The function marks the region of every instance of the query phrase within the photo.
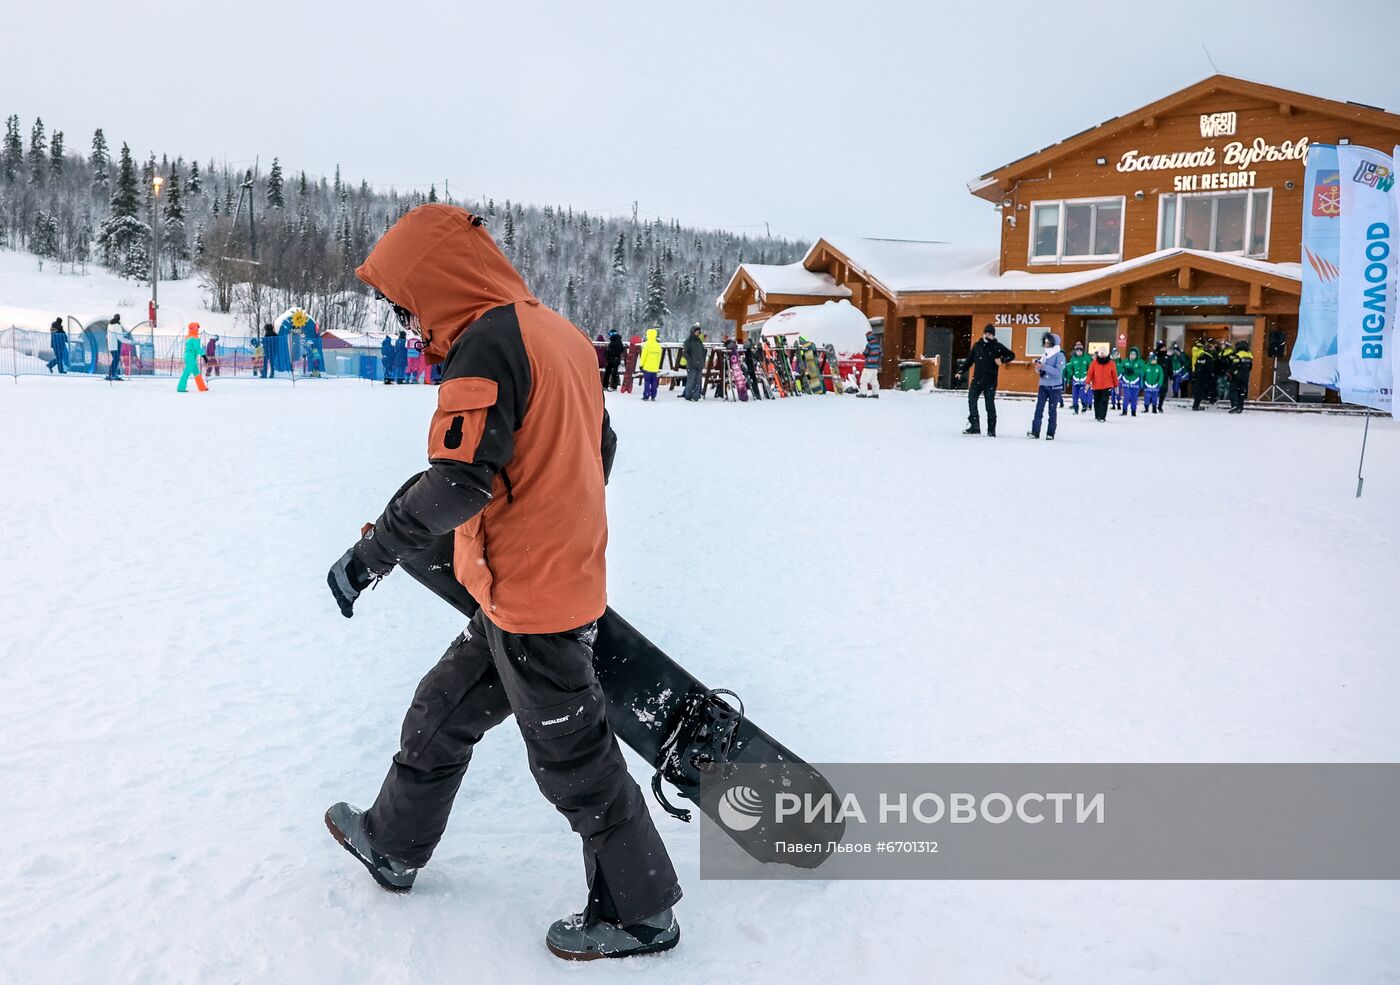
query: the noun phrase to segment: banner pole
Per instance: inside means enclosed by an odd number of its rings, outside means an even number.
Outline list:
[[[1371,408],[1367,407],[1365,426],[1363,432],[1363,441],[1358,468],[1356,498],[1361,498],[1364,483],[1364,479],[1362,473],[1369,429],[1369,422],[1371,414]]]

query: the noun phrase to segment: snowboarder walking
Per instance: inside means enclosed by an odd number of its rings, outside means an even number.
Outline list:
[[[68,365],[68,337],[63,325],[63,321],[61,317],[54,320],[50,328],[50,339],[53,356],[46,364],[49,372],[53,374],[55,367],[60,374],[66,374]]]
[[[120,314],[116,312],[108,322],[107,328],[110,363],[107,380],[121,381],[121,360],[123,343],[135,346],[135,341],[130,332],[121,323]]]
[[[1092,408],[1092,392],[1087,381],[1087,376],[1092,357],[1086,353],[1082,342],[1076,342],[1073,353],[1067,364],[1067,369],[1071,382],[1072,409],[1075,416],[1079,414],[1081,405],[1086,412]]]
[[[429,437],[429,466],[395,494],[376,523],[331,569],[327,582],[345,617],[370,583],[444,533],[455,530],[455,574],[482,606],[421,684],[403,725],[401,744],[374,804],[366,811],[338,802],[325,813],[331,834],[388,890],[407,892],[440,839],[474,747],[485,732],[513,714],[524,738],[534,781],[581,838],[589,894],[584,911],[553,923],[545,940],[552,953],[568,959],[613,958],[668,949],[677,944],[680,930],[670,908],[682,897],[676,874],[606,719],[606,700],[593,671],[591,645],[606,604],[605,559],[607,532],[604,489],[616,442],[604,405],[592,343],[575,326],[536,300],[477,217],[456,207],[434,203],[412,210],[386,233],[356,274],[391,303],[402,323],[421,325],[427,361],[445,366]]]
[[[882,337],[871,329],[866,332],[866,343],[863,353],[863,364],[858,383],[858,397],[879,398],[879,375],[882,357]]]
[[[688,401],[699,401],[703,396],[703,376],[707,355],[701,325],[697,322],[692,328],[683,346],[682,352],[686,367],[686,378],[683,396]]]
[[[1066,359],[1061,349],[1059,335],[1046,331],[1042,336],[1043,354],[1037,358],[1036,366],[1039,378],[1037,400],[1031,429],[1027,436],[1038,439],[1040,435],[1043,413],[1048,405],[1048,426],[1045,440],[1053,440],[1056,432],[1057,410],[1063,401],[1064,379]]]
[[[605,349],[605,364],[603,382],[604,389],[616,391],[619,386],[620,367],[625,353],[626,347],[618,331],[614,329],[609,332]]]
[[[177,392],[186,393],[189,379],[193,377],[198,391],[203,392],[208,390],[204,377],[200,371],[201,346],[199,341],[200,325],[192,321],[187,327],[187,334],[183,348],[183,371],[177,386]]]
[[[646,332],[646,339],[641,348],[639,363],[643,374],[643,401],[650,400],[654,402],[656,398],[662,357],[662,347],[658,340],[658,328],[649,328]]]
[[[980,341],[973,345],[967,357],[961,361],[955,380],[961,380],[969,368],[975,368],[975,374],[969,386],[969,427],[962,433],[973,435],[981,433],[977,402],[979,396],[984,398],[988,422],[987,435],[995,438],[996,421],[995,396],[1000,366],[1011,362],[1014,358],[1014,352],[997,340],[994,325],[986,324]]]
[[[1111,396],[1118,386],[1118,374],[1116,365],[1106,350],[1096,354],[1088,369],[1087,382],[1093,394],[1093,403],[1096,422],[1102,423],[1106,421]]]
[[[1165,372],[1159,360],[1159,355],[1157,351],[1152,351],[1148,357],[1148,361],[1142,370],[1142,380],[1144,407],[1144,412],[1161,413],[1161,406],[1165,376]]]

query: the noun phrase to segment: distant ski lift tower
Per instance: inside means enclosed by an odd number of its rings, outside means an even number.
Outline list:
[[[257,246],[253,202],[254,174],[252,169],[248,169],[245,173],[245,179],[240,186],[240,191],[232,226],[236,227],[242,211],[245,197],[248,203],[250,246],[250,258],[256,261]]]

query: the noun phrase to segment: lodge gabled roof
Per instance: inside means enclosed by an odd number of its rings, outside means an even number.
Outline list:
[[[1128,113],[1110,119],[986,173],[967,185],[972,194],[993,201],[1000,199],[1004,187],[1023,175],[1039,170],[1049,163],[1093,145],[1213,93],[1232,93],[1288,107],[1390,129],[1400,133],[1400,116],[1376,107],[1356,102],[1334,100],[1224,75],[1217,74]]]

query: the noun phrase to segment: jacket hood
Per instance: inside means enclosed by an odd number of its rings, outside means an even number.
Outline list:
[[[654,328],[646,329],[646,341],[649,343],[658,342],[658,330]]]
[[[1129,348],[1128,353],[1128,358],[1131,359],[1140,358],[1141,354],[1139,348],[1135,346]]]
[[[1043,335],[1048,335],[1051,340],[1051,346],[1057,348],[1061,345],[1061,339],[1058,334],[1051,332],[1047,332]]]
[[[539,303],[484,227],[480,218],[454,206],[433,203],[409,211],[384,234],[355,275],[395,304],[417,315],[425,344],[424,357],[428,363],[440,363],[458,336],[490,309],[513,303]]]

